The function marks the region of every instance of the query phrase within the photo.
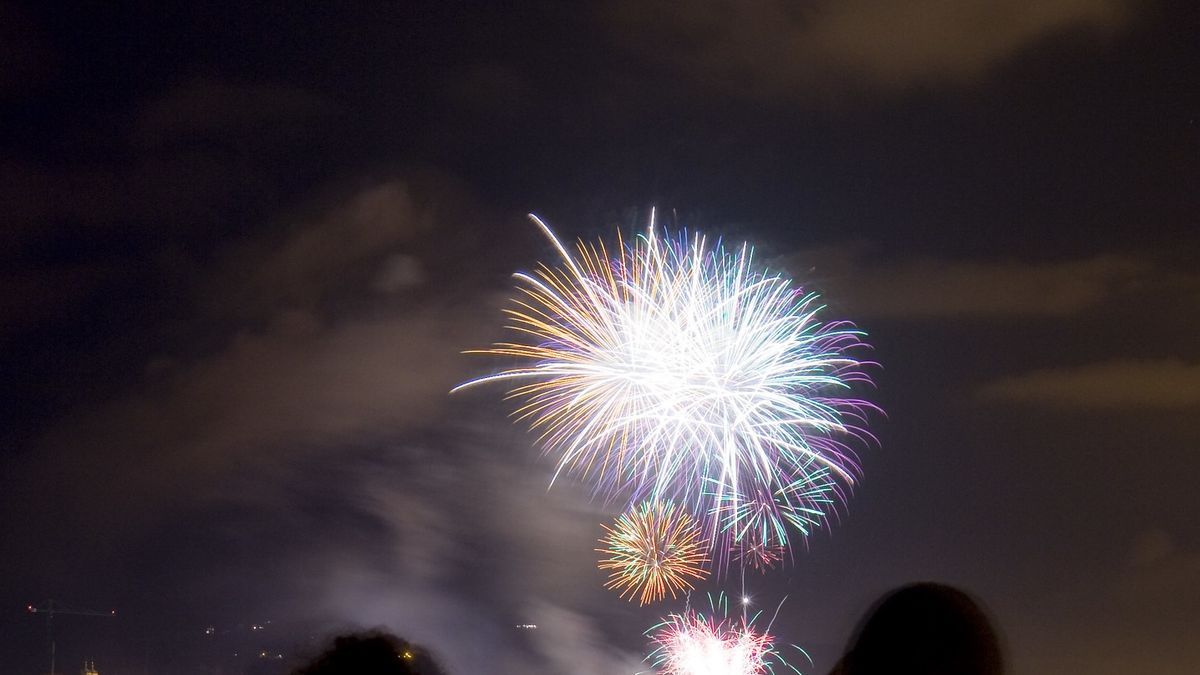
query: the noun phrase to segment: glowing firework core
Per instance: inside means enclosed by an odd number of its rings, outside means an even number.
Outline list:
[[[659,649],[655,653],[655,665],[659,675],[757,675],[770,672],[769,658],[772,654],[772,637],[758,633],[747,626],[740,627],[693,614],[682,616],[673,614],[660,628],[654,637]]]

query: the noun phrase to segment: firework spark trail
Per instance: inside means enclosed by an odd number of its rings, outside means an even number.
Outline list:
[[[786,524],[805,534],[821,522],[854,482],[859,470],[850,444],[871,438],[860,427],[871,404],[847,396],[852,385],[870,381],[853,353],[864,346],[863,333],[844,321],[824,321],[818,295],[797,290],[786,277],[757,270],[749,245],[730,250],[699,235],[661,236],[653,226],[628,243],[618,238],[612,255],[604,244],[577,243],[571,253],[542,221],[534,218],[558,251],[562,263],[516,274],[518,295],[506,312],[520,341],[499,343],[479,352],[515,359],[522,365],[464,383],[455,389],[493,381],[511,382],[510,397],[521,401],[514,414],[539,434],[538,444],[558,461],[554,479],[567,472],[591,484],[595,493],[607,499],[672,500],[693,510],[715,550],[726,552],[749,530],[763,532],[763,543],[788,545]]]
[[[603,526],[607,535],[600,541],[605,546],[596,551],[607,555],[599,564],[599,569],[611,571],[605,587],[618,591],[621,598],[639,596],[639,605],[659,601],[668,593],[675,599],[677,592],[686,592],[694,589],[691,580],[700,580],[708,576],[704,566],[708,562],[701,534],[686,511],[669,502],[645,502],[618,518],[613,528]]]

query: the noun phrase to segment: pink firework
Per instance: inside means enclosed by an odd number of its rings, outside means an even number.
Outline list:
[[[783,658],[770,633],[770,623],[765,630],[757,630],[753,625],[758,615],[747,618],[744,612],[740,619],[730,619],[728,597],[723,593],[708,597],[713,612],[707,616],[690,608],[681,614],[671,614],[664,620],[646,632],[655,647],[647,658],[658,675],[778,675],[786,670],[799,674],[799,670]],[[807,653],[796,645],[790,645],[805,657],[811,663]]]
[[[719,621],[690,612],[684,615],[671,615],[658,629],[653,640],[659,646],[653,659],[659,675],[754,675],[767,672],[766,658],[771,648],[770,635],[756,633],[748,627],[739,627],[729,622]]]
[[[783,561],[787,549],[782,545],[766,543],[761,541],[746,541],[735,545],[732,551],[735,560],[744,567],[749,567],[757,571],[762,572],[772,569]]]

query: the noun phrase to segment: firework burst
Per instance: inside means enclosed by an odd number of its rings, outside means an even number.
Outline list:
[[[618,237],[612,254],[603,242],[577,244],[572,254],[543,222],[533,217],[559,252],[560,263],[517,274],[518,296],[507,313],[519,341],[499,343],[480,352],[513,359],[518,366],[464,383],[455,389],[491,381],[511,382],[510,397],[521,401],[514,414],[539,433],[539,445],[558,462],[555,477],[566,472],[587,481],[604,499],[673,500],[695,513],[714,551],[728,551],[747,527],[776,531],[822,521],[802,489],[826,479],[850,487],[859,472],[850,444],[869,436],[859,428],[870,404],[848,396],[852,384],[868,381],[863,364],[851,355],[864,346],[863,333],[844,321],[825,321],[818,295],[800,290],[786,277],[757,268],[749,245],[728,249],[699,235],[663,236],[651,224],[646,233],[627,243]]]
[[[693,588],[691,580],[700,580],[707,576],[704,566],[708,561],[701,535],[688,513],[670,502],[643,502],[629,512],[618,517],[614,527],[603,526],[607,535],[599,542],[605,547],[595,550],[608,556],[599,562],[599,568],[610,572],[605,587],[619,592],[622,599],[638,597],[641,605],[661,600],[668,593],[674,598],[677,592],[689,591]]]
[[[714,508],[717,518],[726,528],[723,539],[728,542],[733,559],[763,572],[783,560],[792,540],[789,530],[793,530],[806,537],[826,523],[829,513],[844,496],[828,469],[809,466],[798,473],[802,476],[791,484],[779,488],[772,494],[760,493],[755,495],[727,497]]]
[[[710,601],[713,606],[713,614],[705,615],[690,609],[681,614],[671,614],[663,621],[646,632],[655,647],[646,660],[651,663],[658,675],[765,675],[780,672],[785,668],[796,673],[801,672],[783,659],[769,630],[759,631],[752,626],[753,620],[731,620],[727,618],[727,598],[722,594],[716,602]]]
[[[762,541],[747,540],[735,545],[731,552],[735,560],[744,567],[749,567],[759,572],[766,572],[782,562],[787,550],[784,546],[769,544]]]

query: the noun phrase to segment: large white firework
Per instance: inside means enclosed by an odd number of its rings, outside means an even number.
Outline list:
[[[618,237],[612,255],[604,243],[577,243],[573,254],[537,216],[531,216],[557,249],[560,262],[516,275],[518,295],[506,312],[519,339],[479,351],[516,360],[514,367],[464,383],[456,389],[492,381],[512,382],[509,397],[522,401],[515,413],[539,433],[539,444],[558,462],[555,477],[566,471],[588,482],[605,498],[668,499],[687,504],[705,525],[712,544],[725,552],[742,546],[788,546],[787,524],[804,533],[823,522],[831,505],[858,476],[858,465],[847,441],[866,436],[859,426],[869,404],[851,396],[851,386],[868,380],[857,354],[864,334],[848,322],[823,320],[824,307],[816,294],[799,289],[788,277],[757,268],[748,244],[729,249],[698,234],[662,235],[652,220],[646,232],[627,242]]]

